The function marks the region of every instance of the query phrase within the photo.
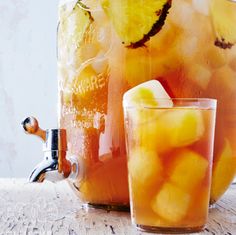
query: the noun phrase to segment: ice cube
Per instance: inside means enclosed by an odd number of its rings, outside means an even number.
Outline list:
[[[143,148],[142,149],[141,147],[134,150],[129,153],[129,157],[128,164],[129,174],[133,183],[133,184],[137,184],[141,186],[148,185],[156,184],[159,183],[162,177],[162,169],[163,171],[162,163],[159,158],[159,157],[156,152]]]
[[[236,71],[236,57],[232,59],[229,64],[232,70]]]
[[[227,66],[224,66],[214,71],[213,75],[212,80],[219,88],[220,86],[221,91],[229,93],[230,92],[235,92],[236,88],[236,82],[235,75],[235,71],[231,69],[231,68]]]
[[[181,3],[178,2],[180,1],[173,1],[172,3],[172,7],[174,10],[169,12],[168,18],[171,20],[173,24],[175,24],[181,28],[186,29],[188,29],[192,24],[194,16],[194,10],[192,4],[188,1],[181,1]]]
[[[199,14],[199,11],[196,11],[196,7],[192,4],[190,0],[181,0],[180,4],[179,1],[172,1],[172,8],[170,8],[175,10],[169,12],[168,18],[173,24],[177,26],[183,30],[186,36],[185,40],[186,42],[192,38],[193,36],[197,36],[199,43],[207,32],[208,33],[209,26],[211,26],[210,22],[207,22],[210,20],[206,20],[206,16],[203,14]],[[211,33],[210,35],[212,35],[212,27],[210,27]],[[201,33],[204,32],[204,35]],[[209,40],[209,37],[206,38]],[[204,44],[206,41],[205,39]],[[198,36],[201,35],[201,37]],[[183,34],[182,32],[181,35]],[[200,47],[199,45],[198,48]]]
[[[198,64],[191,64],[191,66],[189,66],[187,73],[188,78],[191,80],[200,87],[205,90],[207,87],[209,83],[211,77],[211,73],[209,69],[206,67],[202,65]]]
[[[215,69],[223,66],[227,63],[227,60],[226,53],[219,48],[214,45],[209,46],[209,49],[206,50],[206,58],[205,58],[211,67]]]
[[[186,192],[190,193],[202,182],[206,175],[208,167],[209,167],[209,162],[199,154],[193,151],[186,149],[185,149],[178,152],[175,157],[176,157],[175,161],[173,161],[172,165],[173,167],[170,178],[170,181]]]
[[[185,59],[186,60],[194,59],[194,57],[198,52],[199,54],[198,45],[198,41],[199,41],[198,37],[194,35],[191,38],[188,34],[184,33],[180,36],[177,42],[178,44],[177,50],[179,51],[181,57]],[[192,67],[192,64],[191,65]]]
[[[145,82],[129,90],[125,93],[123,97],[124,103],[128,105],[128,106],[133,105],[137,106],[139,104],[145,107],[145,106],[158,107],[171,107],[173,106],[173,102],[168,98],[170,98],[168,94],[163,87],[159,81],[153,80],[149,80],[151,81]]]
[[[209,1],[207,0],[192,0],[192,3],[195,10],[200,13],[204,15],[209,15]]]
[[[129,90],[124,94],[123,99],[123,105],[126,107],[132,107],[127,110],[128,115],[130,120],[135,124],[133,125],[139,128],[141,123],[148,123],[149,120],[156,120],[156,115],[157,113],[155,108],[160,107],[172,107],[173,103],[169,96],[159,81],[154,80],[150,80],[139,85]],[[141,130],[137,133],[144,133],[141,126]],[[152,122],[154,125],[156,123]]]
[[[165,183],[161,189],[155,197],[152,203],[152,208],[154,212],[164,219],[165,219],[170,222],[176,223],[182,220],[185,216],[187,212],[190,202],[191,198],[189,194],[183,191],[179,188],[173,184],[169,183]]]

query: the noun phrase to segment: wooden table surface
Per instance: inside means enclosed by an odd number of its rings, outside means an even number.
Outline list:
[[[21,235],[28,234],[52,235],[56,234],[65,235],[109,235],[107,234],[129,235],[148,234],[137,231],[131,224],[129,212],[110,212],[98,209],[87,209],[82,206],[81,202],[70,188],[66,181],[63,181],[55,184],[50,182],[45,182],[41,184],[28,184],[25,179],[0,179],[0,235]],[[209,220],[205,231],[197,234],[230,235],[236,235],[236,185],[232,185],[220,201],[215,206],[215,208],[210,209]]]

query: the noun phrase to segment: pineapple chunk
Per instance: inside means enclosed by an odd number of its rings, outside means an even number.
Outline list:
[[[162,153],[170,149],[171,147],[169,141],[168,142],[170,133],[165,130],[167,129],[165,125],[158,120],[162,117],[161,116],[167,111],[165,110],[143,110],[145,111],[139,115],[143,114],[142,115],[142,120],[143,118],[144,122],[139,124],[134,132],[137,137],[137,144],[147,149],[158,152],[158,153]]]
[[[147,122],[140,124],[137,128],[137,132],[139,136],[140,140],[140,145],[158,152],[158,153],[162,153],[167,151],[173,148],[186,146],[191,144],[197,141],[201,138],[204,133],[204,129],[203,120],[201,115],[201,111],[193,109],[186,110],[180,109],[174,109],[176,110],[166,111],[167,110],[150,111],[146,114],[144,119],[144,113],[142,113],[143,119]]]
[[[162,164],[156,152],[148,150],[145,149],[140,147],[130,152],[129,157],[128,164],[129,174],[133,183],[137,183],[141,186],[146,185],[151,185],[160,182],[160,181],[162,177]]]
[[[113,24],[115,30],[118,35],[121,39],[123,44],[128,47],[135,48],[142,46],[150,37],[155,35],[161,29],[164,24],[166,16],[170,7],[171,0],[154,0],[156,1],[148,0],[144,1],[140,0],[102,0],[102,6],[105,12],[108,16]]]
[[[156,183],[152,185],[150,184],[142,184],[142,185],[138,182],[131,178],[130,178],[129,182],[130,186],[130,197],[132,201],[132,204],[135,209],[136,213],[138,211],[150,209],[151,205],[151,201],[152,199],[155,195],[157,190],[156,189],[161,186],[160,185],[161,182],[156,181]]]
[[[221,153],[215,160],[214,163],[212,176],[211,195],[211,200],[210,198],[211,203],[213,203],[219,199],[226,190],[228,186],[233,179],[236,173],[236,157],[233,153],[232,149],[228,140],[226,138],[225,143],[225,144]]]
[[[173,162],[173,167],[170,178],[170,181],[186,192],[190,192],[189,193],[195,189],[197,185],[198,185],[202,182],[206,175],[209,165],[208,161],[196,152],[186,149],[179,151],[175,157],[176,157],[176,161]]]
[[[170,111],[164,109],[162,110],[157,110],[144,110],[137,113],[138,117],[142,119],[143,122],[137,121],[138,125],[135,127],[134,132],[137,137],[137,143],[146,148],[161,153],[165,152],[171,149],[171,148],[187,146],[197,141],[201,138],[204,133],[205,127],[204,129],[203,118],[200,110],[192,109],[173,109]]]
[[[235,4],[233,1],[225,0],[211,0],[211,16],[216,36],[216,38],[215,45],[224,49],[229,48],[231,48],[236,42],[236,30],[235,26],[236,22],[236,13],[235,15],[236,8]]]
[[[190,204],[190,195],[174,185],[170,183],[165,183],[159,192],[155,197],[152,203],[152,208],[154,212],[164,219],[168,220],[169,222],[176,223],[182,220],[185,216],[187,212],[188,208]]]
[[[193,108],[191,109],[177,109],[169,111],[164,114],[160,117],[159,123],[162,127],[164,136],[167,135],[166,144],[172,147],[179,147],[186,146],[193,143],[197,141],[201,138],[204,133],[205,127],[204,128],[204,123],[201,111]]]

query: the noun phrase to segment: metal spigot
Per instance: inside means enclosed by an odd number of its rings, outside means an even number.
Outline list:
[[[72,158],[66,158],[67,146],[66,129],[50,129],[44,130],[39,127],[37,119],[33,117],[28,117],[21,123],[26,133],[35,135],[43,140],[43,147],[44,157],[43,161],[36,166],[30,175],[29,182],[43,182],[45,179],[53,182],[62,180],[69,177],[76,178],[78,171],[78,164],[76,158],[70,157]]]

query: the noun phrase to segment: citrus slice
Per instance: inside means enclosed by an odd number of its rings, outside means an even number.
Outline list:
[[[236,42],[236,30],[235,26],[236,22],[236,13],[235,15],[236,7],[236,3],[232,1],[226,0],[212,0],[211,3],[211,14],[213,25],[215,32],[216,36],[215,45],[224,49],[229,48],[231,48]]]
[[[104,10],[110,19],[113,25],[116,32],[121,39],[123,44],[128,47],[135,48],[143,46],[145,42],[149,40],[150,37],[155,35],[161,29],[164,24],[166,16],[171,5],[171,0],[145,0],[147,1],[139,0],[102,0],[102,6]]]

